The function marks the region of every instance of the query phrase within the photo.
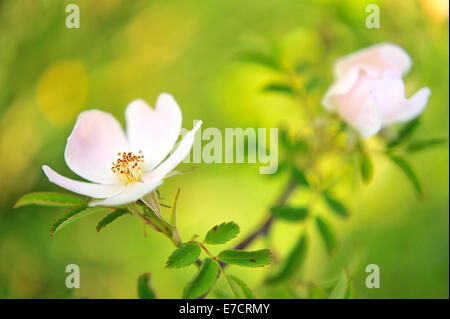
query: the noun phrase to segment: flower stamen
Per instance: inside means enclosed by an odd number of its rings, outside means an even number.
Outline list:
[[[141,150],[138,155],[135,155],[131,152],[119,152],[118,154],[119,158],[114,162],[112,164],[111,170],[125,185],[132,182],[141,181],[142,175],[143,175],[144,157]]]

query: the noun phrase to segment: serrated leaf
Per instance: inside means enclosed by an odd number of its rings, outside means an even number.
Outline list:
[[[139,299],[156,299],[156,295],[152,286],[150,273],[145,273],[141,275],[140,275],[138,279],[138,295]]]
[[[328,252],[330,254],[333,252],[336,245],[336,240],[334,235],[330,227],[326,221],[323,218],[316,216],[315,219],[318,230],[324,242]]]
[[[217,263],[210,258],[206,258],[202,263],[197,273],[193,279],[188,283],[184,289],[183,294],[183,298],[187,299],[191,299],[198,298],[202,296],[208,292],[214,285],[218,277],[219,267]]]
[[[93,207],[89,207],[86,205],[80,205],[68,209],[59,217],[52,223],[50,230],[52,236],[58,231],[69,224],[82,218],[94,213],[103,212],[110,212],[114,210],[114,208],[103,207],[99,206]]]
[[[254,51],[248,51],[240,54],[239,54],[237,58],[241,61],[253,63],[267,67],[278,71],[282,70],[282,69],[276,59],[270,56],[260,52]]]
[[[271,207],[271,209],[270,210],[273,216],[279,219],[286,220],[284,221],[296,222],[304,220],[308,215],[308,209],[305,207],[294,207],[285,205],[283,206],[277,206]]]
[[[194,242],[192,243],[186,243],[177,248],[168,259],[166,267],[169,268],[179,268],[188,266],[196,262],[201,252],[201,248],[199,244]]]
[[[97,232],[98,232],[117,219],[117,218],[129,213],[128,210],[124,209],[117,209],[104,217],[104,218],[99,221],[96,227]]]
[[[403,158],[399,156],[390,155],[390,159],[403,171],[404,174],[409,180],[413,186],[416,192],[419,199],[422,200],[424,197],[424,192],[422,186],[418,177],[410,164]]]
[[[71,207],[76,206],[81,204],[85,204],[85,201],[79,198],[72,195],[62,193],[52,192],[32,192],[24,195],[18,200],[14,206],[16,208],[28,205],[54,206],[65,207]]]
[[[347,209],[341,202],[336,199],[330,194],[327,192],[322,192],[323,198],[324,196],[325,201],[330,209],[339,216],[345,218],[349,217],[349,213]]]
[[[374,171],[372,161],[368,154],[364,152],[360,154],[359,158],[361,177],[365,184],[369,184],[372,181],[373,177],[373,173]]]
[[[332,290],[329,296],[329,299],[344,299],[348,296],[349,298],[352,293],[352,291],[348,291],[354,288],[350,285],[351,283],[348,274],[346,270],[343,270],[336,284]]]
[[[294,95],[295,92],[294,91],[289,85],[281,83],[272,83],[270,84],[269,84],[262,89],[262,91],[266,92],[275,93],[279,93],[291,95]]]
[[[283,264],[280,270],[274,275],[268,278],[266,281],[269,284],[273,284],[283,282],[287,280],[293,276],[298,272],[302,265],[306,257],[308,242],[307,238],[305,234],[301,234],[299,238],[295,244],[290,251]]]
[[[448,139],[444,138],[434,138],[436,139],[432,139],[421,141],[413,142],[406,146],[405,151],[409,153],[413,153],[417,152],[433,147],[441,146],[442,145],[448,143]]]
[[[224,223],[215,226],[206,234],[204,242],[212,245],[223,244],[229,241],[234,238],[238,235],[240,231],[239,227],[236,223],[232,222]]]
[[[229,250],[225,250],[219,253],[217,259],[221,261],[226,263],[240,266],[255,267],[261,267],[270,264],[272,259],[270,251],[268,249],[264,249],[255,251],[247,251],[235,250],[231,249]]]
[[[236,285],[239,288],[234,290],[238,292],[239,292],[239,297],[245,299],[256,299],[255,295],[254,294],[250,289],[245,282],[238,278],[232,275],[228,275],[228,278],[231,280],[232,284]]]
[[[402,127],[398,132],[397,138],[394,140],[389,142],[388,144],[388,148],[392,148],[397,146],[403,143],[409,139],[412,134],[416,131],[420,124],[420,120],[421,119],[417,118],[402,126]]]

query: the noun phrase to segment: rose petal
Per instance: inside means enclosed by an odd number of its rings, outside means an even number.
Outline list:
[[[80,176],[91,181],[104,184],[115,184],[116,180],[111,170],[112,163],[116,160],[118,152],[124,152],[128,151],[128,145],[120,123],[110,114],[99,110],[90,110],[81,113],[78,117],[77,121],[67,141],[65,152],[65,160],[70,169]]]
[[[186,133],[176,149],[165,161],[152,171],[144,174],[143,179],[146,182],[152,182],[160,180],[167,176],[178,164],[184,160],[184,159],[189,153],[193,144],[196,131],[201,127],[202,121],[198,121],[192,130]]]
[[[322,100],[322,104],[327,110],[331,111],[335,110],[335,104],[332,103],[332,98],[337,95],[347,94],[355,85],[357,81],[361,71],[359,68],[351,68],[346,74],[339,79],[335,80],[335,81],[330,87],[325,94]]]
[[[426,107],[430,93],[429,88],[423,88],[416,93],[413,97],[408,100],[405,97],[405,89],[403,80],[389,71],[384,73],[383,77],[372,84],[372,96],[381,114],[383,126],[388,126],[397,123],[403,123],[412,120],[423,112]]]
[[[163,183],[162,181],[158,181],[153,183],[149,183],[135,182],[128,185],[126,187],[120,194],[111,197],[104,200],[92,201],[89,204],[89,206],[117,206],[129,203],[134,202],[155,189]]]
[[[162,161],[172,149],[179,136],[182,120],[182,116],[179,106],[170,94],[163,93],[158,96],[155,109],[152,109],[144,100],[135,100],[128,105],[125,113],[127,125],[127,135],[132,151],[137,152],[142,150],[144,156],[145,170],[148,171],[152,169]]]
[[[353,127],[365,138],[375,135],[381,128],[382,123],[381,116],[372,95],[372,90],[371,90],[374,80],[362,71],[360,73],[353,87],[345,93],[341,94],[329,94],[326,103],[341,116],[344,120],[346,122]],[[341,92],[336,90],[333,92]]]
[[[338,59],[335,64],[334,71],[335,77],[339,78],[345,75],[351,68],[359,66],[365,66],[382,73],[387,70],[390,70],[398,75],[402,75],[408,72],[411,67],[412,63],[411,59],[407,53],[399,46],[391,43],[380,43],[358,51]]]
[[[399,112],[395,120],[395,123],[404,123],[410,121],[420,115],[425,109],[428,103],[428,101],[431,91],[428,87],[424,87],[419,90],[414,96],[407,100],[406,104]]]
[[[59,174],[46,165],[45,164],[42,168],[49,181],[61,187],[76,193],[87,196],[95,198],[105,198],[116,195],[120,193],[124,190],[124,186],[120,184],[110,184],[112,185],[88,183],[74,180],[63,176]]]

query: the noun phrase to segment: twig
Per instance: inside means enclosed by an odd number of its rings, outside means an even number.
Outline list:
[[[273,215],[269,212],[265,219],[265,220],[261,226],[255,230],[242,241],[233,248],[241,251],[246,248],[257,238],[262,235],[267,235],[270,230],[272,224],[274,220]],[[276,205],[284,205],[290,196],[297,186],[297,181],[294,179],[290,179],[290,180],[276,201]]]

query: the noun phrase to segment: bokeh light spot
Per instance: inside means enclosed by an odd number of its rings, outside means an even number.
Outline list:
[[[86,99],[88,91],[88,78],[86,69],[83,63],[79,60],[67,60],[55,63],[48,68],[43,74],[40,79],[37,88],[37,97],[40,110],[53,124],[61,125],[71,121],[81,109]]]

